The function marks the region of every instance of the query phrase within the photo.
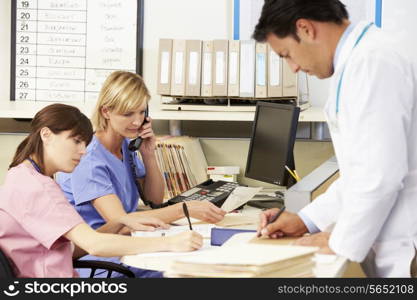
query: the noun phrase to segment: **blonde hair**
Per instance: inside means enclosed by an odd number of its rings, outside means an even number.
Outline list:
[[[108,76],[101,89],[97,103],[92,117],[92,121],[95,131],[105,130],[107,126],[107,121],[102,114],[102,108],[106,107],[110,110],[122,114],[137,109],[145,102],[148,102],[150,98],[149,92],[141,76],[132,72],[122,71],[115,71]]]

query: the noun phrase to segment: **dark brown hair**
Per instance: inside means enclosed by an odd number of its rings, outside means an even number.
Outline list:
[[[302,18],[322,22],[332,22],[339,25],[343,23],[344,20],[349,18],[349,15],[344,4],[338,0],[266,0],[264,4],[260,18],[253,34],[253,38],[259,42],[265,42],[269,34],[272,33],[281,39],[291,35],[296,41],[300,41],[297,33],[296,24],[297,20]]]
[[[41,172],[44,173],[45,169],[44,162],[43,143],[40,134],[41,129],[45,127],[49,128],[54,134],[58,134],[64,131],[71,130],[71,137],[78,137],[88,145],[92,139],[93,131],[90,120],[77,108],[69,105],[61,104],[52,104],[44,108],[37,113],[31,123],[30,133],[18,146],[12,162],[9,167],[10,168],[14,167],[20,164],[25,160],[32,156],[36,159],[39,165]]]

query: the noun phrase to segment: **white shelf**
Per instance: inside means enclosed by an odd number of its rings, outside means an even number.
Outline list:
[[[155,120],[188,120],[211,121],[253,121],[254,117],[254,112],[252,111],[243,112],[231,111],[153,111],[151,109],[150,116]],[[0,101],[0,118],[33,118],[36,113],[44,107],[51,104],[51,102],[9,101]],[[325,122],[323,110],[321,107],[310,107],[300,113],[299,122]],[[73,103],[66,103],[77,107],[86,115],[90,117],[94,109],[94,103],[89,104],[72,102]]]
[[[244,112],[230,111],[169,111],[163,110],[165,111],[159,111],[151,112],[151,117],[156,120],[189,120],[212,121],[253,121],[255,112],[251,111]],[[325,119],[322,107],[311,107],[300,112],[299,122],[325,122]]]

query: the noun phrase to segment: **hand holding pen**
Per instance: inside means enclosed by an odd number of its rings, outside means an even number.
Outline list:
[[[190,230],[193,230],[192,225],[190,219],[190,217],[189,212],[187,207],[186,202],[183,202],[183,205],[182,205],[185,217],[186,217],[189,225]]]
[[[286,236],[293,237],[298,237],[308,232],[308,230],[301,218],[296,214],[281,209],[281,213],[278,209],[270,209],[261,213],[260,218],[260,223],[258,229],[258,235],[266,236],[272,238],[278,238]]]
[[[184,214],[187,219],[189,225],[190,231],[185,231],[175,235],[167,237],[171,241],[169,251],[179,252],[192,251],[199,249],[203,246],[203,236],[195,231],[193,231],[187,206],[186,202],[182,202],[182,207]]]
[[[270,224],[274,223],[278,218],[285,210],[285,206],[282,207],[282,208],[277,211],[275,210],[277,209],[271,209],[266,211],[261,214],[261,218],[257,234],[258,237],[267,235],[267,231],[266,227]]]

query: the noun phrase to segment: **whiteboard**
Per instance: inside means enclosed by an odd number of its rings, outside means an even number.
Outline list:
[[[103,82],[110,73],[116,70],[125,70],[142,74],[143,24],[143,0],[13,0],[12,5],[11,89],[10,96],[11,100],[26,101],[75,102],[81,103],[95,102]]]

